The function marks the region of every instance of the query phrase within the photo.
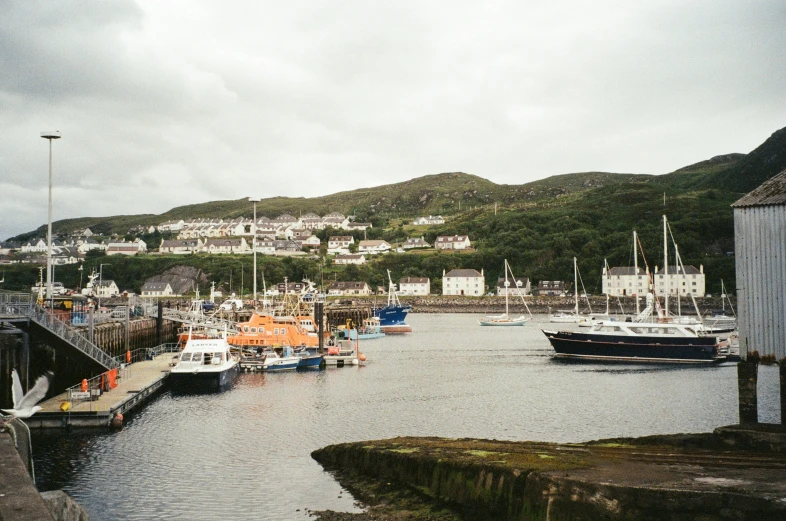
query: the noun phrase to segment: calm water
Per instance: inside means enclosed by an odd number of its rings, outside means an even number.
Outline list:
[[[332,443],[410,435],[574,442],[609,437],[685,432],[703,432],[738,421],[735,365],[685,368],[563,363],[552,361],[552,350],[536,322],[520,328],[481,328],[473,315],[409,315],[415,333],[362,342],[361,348],[368,356],[367,365],[315,372],[282,374],[242,374],[233,390],[215,395],[174,396],[166,392],[131,418],[122,430],[35,434],[34,443],[37,478],[40,490],[63,489],[87,508],[93,520],[120,520],[307,519],[305,508],[357,511],[353,498],[309,456],[312,450]],[[768,368],[762,368],[760,393],[776,396],[777,382]],[[774,400],[762,402],[761,421],[779,422]]]

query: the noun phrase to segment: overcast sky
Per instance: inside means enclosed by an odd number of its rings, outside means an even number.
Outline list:
[[[662,174],[721,153],[749,152],[786,123],[786,3],[781,0],[516,1],[300,1],[214,0],[64,1],[2,0],[0,12],[0,240],[47,223],[48,144],[40,131],[60,130],[63,138],[54,142],[54,220],[73,217],[164,212],[179,205],[250,196],[313,196],[396,182],[439,172],[466,171],[499,183],[518,184],[568,172],[601,171]]]

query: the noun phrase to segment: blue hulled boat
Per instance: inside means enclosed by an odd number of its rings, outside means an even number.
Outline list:
[[[373,309],[373,315],[379,319],[380,324],[383,328],[387,326],[399,326],[405,324],[407,313],[411,310],[411,306],[407,305],[402,305],[399,300],[395,286],[390,275],[390,270],[388,270],[389,284],[388,297],[388,301],[386,306]]]

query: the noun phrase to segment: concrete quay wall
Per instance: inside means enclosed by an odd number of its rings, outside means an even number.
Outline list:
[[[93,342],[113,357],[124,354],[128,350],[133,351],[137,349],[152,347],[158,344],[157,340],[156,319],[152,318],[138,318],[129,321],[129,346],[126,345],[126,323],[122,321],[104,323],[94,326],[93,335]],[[165,319],[162,326],[162,343],[175,341],[179,324]]]

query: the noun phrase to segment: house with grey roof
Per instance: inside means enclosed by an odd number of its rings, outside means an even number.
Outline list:
[[[479,272],[473,269],[454,269],[446,273],[443,269],[442,286],[442,294],[446,296],[482,296],[485,292],[485,277],[483,271]]]
[[[612,296],[624,296],[643,295],[648,292],[649,284],[649,271],[641,268],[637,272],[635,267],[631,266],[602,268],[602,293]]]
[[[405,277],[400,279],[399,284],[399,293],[402,295],[417,295],[424,296],[430,294],[430,279],[427,277]]]
[[[141,289],[141,297],[160,297],[175,296],[171,286],[168,282],[146,282]]]

